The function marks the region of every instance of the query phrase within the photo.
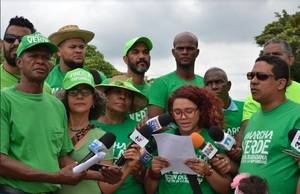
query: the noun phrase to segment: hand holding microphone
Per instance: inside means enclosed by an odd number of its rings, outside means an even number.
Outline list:
[[[95,164],[101,162],[99,161],[103,160],[106,154],[106,152],[114,143],[116,139],[116,137],[114,134],[107,132],[98,140],[94,140],[89,146],[90,151],[91,150],[80,162],[80,164],[74,167],[73,170],[74,173],[80,173],[86,170]]]

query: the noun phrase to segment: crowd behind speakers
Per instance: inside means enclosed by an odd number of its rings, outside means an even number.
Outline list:
[[[199,54],[198,39],[192,32],[183,32],[176,35],[173,42],[172,53],[176,63],[175,70],[154,80],[151,84],[145,81],[145,74],[150,67],[150,53],[153,46],[151,39],[145,36],[138,36],[127,41],[124,45],[123,60],[127,67],[127,74],[108,78],[102,72],[88,69],[85,65],[86,44],[93,39],[94,33],[74,25],[63,26],[47,38],[38,32],[28,19],[16,16],[10,20],[4,34],[2,45],[5,61],[1,66],[1,117],[0,140],[0,194],[48,194],[52,193],[79,194],[113,193],[122,194],[169,194],[173,193],[196,194],[228,193],[245,194],[300,194],[299,167],[299,160],[282,152],[283,149],[292,149],[288,134],[293,129],[300,129],[300,84],[290,79],[290,67],[294,62],[293,50],[285,40],[271,39],[265,43],[261,56],[256,59],[247,75],[250,85],[249,95],[244,103],[229,96],[231,83],[223,69],[216,67],[207,70],[203,77],[195,73],[195,61]],[[202,136],[207,144],[211,144],[219,150],[212,158],[206,157],[200,149],[194,149],[197,157],[187,159],[183,162],[196,174],[190,175],[172,171],[162,175],[161,170],[170,165],[168,158],[160,157],[156,149],[152,153],[153,159],[144,164],[140,159],[145,150],[136,144],[128,146],[131,142],[128,136],[135,128],[142,130],[146,120],[168,112],[175,121],[161,131],[165,133],[186,136],[196,133]],[[112,147],[101,147],[104,154],[97,169],[90,169],[74,173],[73,168],[83,161],[90,152],[89,146],[93,140],[103,138],[108,134],[114,134],[115,141]],[[232,149],[225,150],[211,138],[210,131],[212,127],[219,127],[224,134],[235,138],[236,143]],[[54,66],[49,62],[53,54],[56,54],[58,63]],[[151,144],[155,147],[155,141],[151,139]]]

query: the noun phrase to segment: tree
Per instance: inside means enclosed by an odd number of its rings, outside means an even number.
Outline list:
[[[108,77],[113,77],[113,76],[121,74],[118,70],[113,67],[109,62],[105,61],[104,56],[103,54],[98,51],[96,46],[92,45],[87,45],[86,55],[85,62],[86,66],[90,68],[91,69],[96,69],[101,71]]]
[[[299,11],[294,14],[288,14],[284,9],[281,14],[277,12],[275,12],[275,17],[279,19],[267,25],[261,34],[255,37],[256,42],[259,46],[263,46],[268,39],[275,38],[283,39],[287,41],[288,41],[291,46],[292,47],[295,58],[295,62],[292,66],[291,69],[291,73],[292,79],[298,82],[300,82],[300,11]]]

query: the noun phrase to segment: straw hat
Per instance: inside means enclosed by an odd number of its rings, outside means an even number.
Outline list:
[[[80,38],[86,43],[90,42],[93,38],[94,37],[94,33],[90,31],[81,29],[76,25],[67,25],[62,27],[57,31],[49,36],[50,41],[57,45],[58,45],[64,41],[65,40],[73,38]]]

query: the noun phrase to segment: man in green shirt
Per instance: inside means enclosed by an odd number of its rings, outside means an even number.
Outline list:
[[[52,94],[55,94],[58,90],[62,89],[63,80],[67,72],[74,69],[79,68],[83,68],[89,70],[84,66],[84,62],[86,54],[86,44],[92,40],[94,36],[94,33],[90,31],[81,29],[76,25],[67,25],[62,27],[56,32],[50,35],[49,38],[51,42],[58,46],[58,51],[57,53],[59,64],[53,67],[46,80],[52,89]],[[106,78],[104,74],[98,71],[101,80],[104,80]]]
[[[4,34],[3,43],[2,47],[5,61],[0,67],[0,69],[1,89],[15,85],[19,80],[20,78],[20,73],[19,69],[16,65],[16,51],[22,37],[29,34],[33,33],[36,31],[32,23],[27,19],[23,17],[19,17],[17,16],[15,17],[10,19],[9,23],[6,29]]]
[[[159,115],[167,111],[167,101],[170,95],[178,88],[184,85],[191,84],[196,85],[203,86],[203,78],[200,76],[195,74],[194,70],[195,66],[195,61],[199,53],[198,44],[198,39],[193,33],[189,32],[183,32],[176,35],[173,42],[173,46],[172,53],[175,59],[176,63],[176,70],[170,73],[155,79],[150,88],[149,97],[148,117],[151,118],[155,116]]]
[[[292,149],[289,141],[288,134],[291,129],[300,128],[300,104],[287,99],[285,92],[289,82],[289,67],[287,63],[278,57],[272,56],[262,56],[257,59],[251,72],[247,73],[247,77],[250,81],[250,87],[253,99],[260,103],[261,107],[250,119],[244,133],[242,145],[243,151],[240,167],[240,172],[259,176],[267,180],[270,194],[295,193],[298,179],[300,174],[298,163],[293,157],[282,152],[283,149]]]
[[[222,100],[223,104],[224,117],[225,123],[225,127],[224,131],[234,137],[239,131],[240,126],[242,118],[243,108],[243,102],[231,99],[229,95],[229,93],[231,86],[231,81],[228,80],[226,72],[219,68],[215,67],[207,70],[204,76],[204,81],[205,87],[209,89],[217,96]]]
[[[23,37],[21,42],[16,52],[17,56],[16,63],[20,70],[21,76],[20,83],[13,87],[1,91],[1,112],[0,145],[0,193],[10,194],[18,192],[23,194],[34,193],[51,193],[59,188],[61,184],[75,184],[84,178],[105,181],[114,183],[120,179],[121,173],[112,169],[109,175],[95,171],[78,173],[73,173],[72,169],[76,164],[72,162],[68,154],[72,151],[73,147],[67,132],[67,118],[65,110],[62,103],[55,97],[47,93],[43,92],[44,81],[48,74],[51,66],[50,61],[51,56],[58,48],[38,32]]]
[[[262,55],[269,55],[278,57],[285,61],[289,66],[293,65],[294,61],[294,57],[293,54],[292,49],[288,42],[284,40],[278,39],[271,39],[265,43],[262,53]],[[244,129],[246,128],[247,124],[253,113],[255,113],[260,108],[260,104],[252,98],[252,96],[251,95],[246,98],[243,111],[243,116],[239,134],[238,135],[238,144],[240,144]],[[300,103],[300,83],[290,80],[287,87],[286,92],[286,94],[287,98],[297,103]]]
[[[147,37],[143,36],[139,36],[127,41],[124,47],[123,54],[123,59],[124,61],[127,65],[127,74],[128,78],[131,78],[131,81],[134,86],[139,90],[147,97],[148,97],[149,87],[150,89],[150,83],[145,80],[145,74],[149,68],[150,66],[150,50],[151,50],[153,46],[151,40]],[[130,118],[134,120],[139,122],[140,121],[147,116],[147,108],[146,106],[143,110],[130,114]]]

